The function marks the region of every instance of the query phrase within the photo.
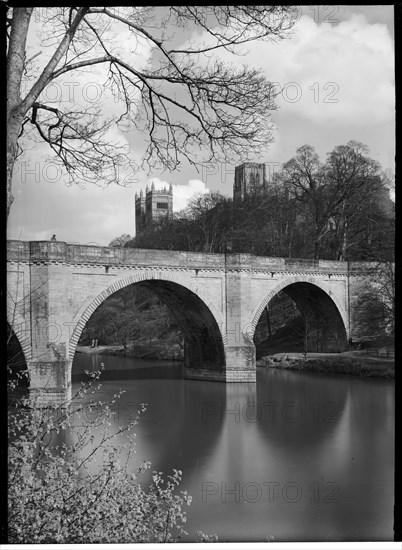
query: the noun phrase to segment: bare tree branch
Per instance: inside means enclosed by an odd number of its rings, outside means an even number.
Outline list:
[[[14,8],[8,50],[8,181],[8,211],[12,202],[11,182],[15,160],[20,151],[28,119],[41,140],[45,141],[74,182],[86,177],[85,181],[119,182],[117,168],[123,157],[118,150],[113,156],[114,145],[108,144],[106,132],[122,121],[143,135],[146,145],[144,161],[150,168],[157,165],[174,171],[184,158],[195,166],[213,159],[224,158],[227,162],[240,155],[245,159],[266,150],[272,139],[271,113],[275,108],[273,88],[260,71],[245,66],[237,68],[221,60],[216,54],[221,50],[240,54],[239,47],[257,40],[277,40],[287,36],[294,25],[293,8],[284,6],[192,6],[164,8],[110,8],[70,7],[35,9],[35,13],[45,16],[43,31],[43,54],[26,55],[26,44],[33,8]],[[104,121],[102,104],[87,106],[50,105],[40,98],[48,85],[71,73],[80,74],[84,69],[109,71],[104,85],[121,101],[121,110],[114,120]],[[129,32],[135,44],[146,44],[149,63],[141,67],[113,36],[112,32],[122,29]],[[197,45],[192,41],[185,41],[181,48],[179,34],[173,32],[185,28],[202,30],[202,35]],[[29,69],[33,58],[44,67],[37,78]],[[23,83],[31,85],[23,98],[21,92]],[[103,176],[102,171],[109,165],[111,174]],[[56,48],[48,58],[49,45]],[[172,36],[168,36],[168,28],[173,29]],[[130,53],[134,53],[129,41]]]

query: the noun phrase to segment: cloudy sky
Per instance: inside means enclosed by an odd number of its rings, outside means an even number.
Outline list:
[[[273,171],[295,154],[297,148],[306,143],[314,146],[324,161],[326,152],[352,139],[363,142],[369,147],[371,157],[379,161],[384,169],[395,170],[393,6],[304,6],[291,38],[277,43],[254,43],[248,46],[248,53],[240,58],[239,63],[262,68],[270,80],[283,90],[277,100],[279,108],[273,115],[275,124],[274,139],[267,156],[254,160],[268,163]],[[60,169],[46,156],[47,150],[44,144],[32,144],[19,160],[14,179],[14,200],[8,226],[8,239],[47,240],[55,233],[60,241],[106,245],[115,237],[124,233],[135,234],[134,194],[153,179],[157,187],[172,182],[174,189],[174,210],[183,209],[193,194],[213,189],[231,197],[235,166],[227,164],[202,166],[200,170],[184,165],[180,172],[148,174],[131,170],[127,171],[126,187],[111,185],[104,189],[83,182],[82,186],[68,185]],[[135,167],[142,149],[142,143],[116,128],[110,137],[128,145]],[[93,84],[85,88],[87,97],[94,101],[102,88]],[[47,99],[58,99],[59,88],[55,87],[47,92]],[[147,58],[146,46],[139,48],[143,59]],[[113,116],[114,106],[110,104],[108,115]]]

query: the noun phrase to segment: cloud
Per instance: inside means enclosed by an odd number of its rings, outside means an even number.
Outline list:
[[[277,99],[278,106],[287,113],[313,122],[365,126],[394,119],[394,62],[393,43],[386,24],[369,24],[365,17],[359,14],[337,24],[317,23],[310,17],[303,15],[295,28],[292,38],[281,43],[255,43],[246,57],[248,65],[261,65],[261,60],[265,60],[262,67],[271,81],[278,83],[277,90],[282,90]]]
[[[293,156],[297,148],[306,143],[312,144],[323,157],[336,146],[355,139],[368,145],[371,155],[386,167],[393,168],[395,153],[394,133],[395,115],[394,48],[391,29],[393,19],[392,6],[378,6],[374,9],[366,6],[319,6],[306,6],[289,39],[273,41],[257,41],[243,46],[243,55],[234,56],[227,52],[218,52],[222,60],[239,67],[244,65],[259,68],[271,82],[276,82],[278,110],[272,112],[272,118],[276,128],[273,132],[274,142],[269,145],[269,151],[263,158],[253,157],[256,162],[284,162]],[[225,177],[211,170],[206,181],[211,189],[230,193],[233,177]],[[202,37],[193,36],[193,39],[209,41],[205,32]],[[181,46],[185,46],[189,37],[185,37]]]
[[[280,110],[310,122],[365,126],[394,120],[394,45],[387,23],[370,23],[362,13],[347,13],[347,19],[341,20],[335,19],[336,24],[315,21],[312,15],[302,15],[289,38],[281,41],[257,41],[246,45],[248,51],[245,55],[236,57],[227,52],[218,52],[222,59],[233,64],[260,67],[270,81],[276,83],[276,90],[280,92],[276,99]]]
[[[207,193],[211,190],[208,189],[203,181],[196,179],[189,180],[187,185],[179,185],[173,186],[174,205],[174,211],[179,211],[185,208],[193,196],[200,193],[203,194]]]
[[[389,7],[377,7],[368,20],[363,16],[353,13],[354,7],[348,5],[346,14],[341,18],[339,14],[347,9],[341,5],[338,13],[339,23],[332,25],[313,20],[311,16],[303,15],[298,23],[292,38],[275,43],[257,42],[248,45],[249,53],[241,57],[223,56],[226,61],[260,67],[271,81],[276,81],[283,86],[292,82],[297,84],[286,88],[287,96],[278,98],[279,110],[274,112],[273,116],[278,128],[268,157],[255,159],[261,162],[284,162],[294,156],[296,149],[305,143],[313,145],[322,157],[334,147],[355,138],[369,146],[371,156],[382,163],[384,167],[394,168],[394,56],[392,39],[382,9],[389,15]],[[146,144],[144,137],[115,127],[108,135],[110,140],[129,145],[131,164],[123,167],[122,176],[127,188],[111,185],[105,190],[83,183],[83,189],[63,184],[66,179],[52,161],[44,161],[48,147],[42,144],[33,149],[31,145],[24,158],[28,159],[25,172],[21,163],[14,176],[14,202],[8,224],[10,238],[29,240],[50,238],[54,232],[59,240],[107,245],[111,239],[123,233],[134,233],[134,193],[145,187],[149,175],[138,169],[138,159]],[[172,182],[174,189],[174,212],[184,209],[194,194],[217,190],[231,196],[234,176],[234,166],[223,163],[203,166],[199,177],[192,167],[184,165],[180,173],[152,178],[158,188]],[[70,92],[93,98],[105,81],[97,73],[74,73],[59,82],[60,87],[52,89],[55,94],[62,92],[64,101]],[[115,116],[122,106],[111,93],[105,92],[102,97],[104,112],[108,118]],[[147,45],[135,44],[136,54],[142,57],[142,63],[149,61],[151,49]],[[121,47],[129,54],[131,37],[127,33],[119,37]],[[339,89],[329,87],[330,82],[337,83]],[[301,97],[296,101],[292,101],[301,90]],[[95,81],[98,86],[84,85]],[[189,35],[183,35],[183,43]],[[339,99],[332,103],[327,99]],[[49,100],[52,90],[48,89]]]
[[[204,194],[210,191],[202,180],[194,179],[190,179],[187,184],[183,185],[172,183],[173,187],[173,211],[178,212],[186,208],[192,197],[197,194]],[[157,177],[152,177],[147,180],[146,185],[150,186],[153,182],[156,189],[168,188],[171,182],[164,181]]]
[[[60,241],[98,244],[103,246],[108,244],[113,238],[125,233],[134,234],[135,221],[134,190],[132,186],[123,187],[116,185],[105,187],[99,187],[92,184],[79,186],[65,184],[66,179],[58,166],[52,161],[39,161],[43,154],[33,161],[19,161],[13,180],[15,200],[10,215],[7,235],[9,239],[35,240],[48,240],[54,233]],[[210,190],[203,181],[196,179],[190,179],[187,184],[173,184],[174,209],[175,213],[186,207],[190,199],[197,193],[206,193]],[[133,185],[137,191],[154,182],[156,188],[168,187],[170,182],[154,177]],[[40,146],[38,151],[43,152],[46,147]]]

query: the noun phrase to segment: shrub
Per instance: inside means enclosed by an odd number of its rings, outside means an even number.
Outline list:
[[[190,505],[191,498],[186,491],[178,491],[182,472],[174,469],[171,475],[165,476],[160,472],[153,472],[151,485],[145,490],[139,483],[141,473],[150,467],[150,462],[142,463],[132,474],[135,435],[133,430],[146,406],[140,406],[137,416],[125,426],[114,429],[110,421],[112,410],[123,392],[117,393],[109,404],[94,398],[98,389],[100,372],[88,374],[89,380],[84,382],[72,400],[60,406],[40,408],[30,399],[25,397],[14,402],[9,409],[8,544],[97,543],[174,542],[186,533],[183,528],[186,521],[185,506]]]

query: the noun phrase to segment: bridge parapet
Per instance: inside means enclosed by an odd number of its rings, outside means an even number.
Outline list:
[[[343,261],[304,259],[276,257],[268,257],[256,256],[249,254],[231,254],[226,256],[226,267],[231,268],[239,268],[247,270],[261,271],[302,272],[335,273],[348,273],[348,262]],[[360,271],[358,265],[355,266],[356,271]],[[359,264],[359,262],[354,263]]]
[[[72,263],[88,263],[104,265],[128,265],[185,266],[215,268],[224,268],[225,260],[224,255],[220,254],[162,250],[125,248],[72,244],[60,241],[33,241],[29,242],[11,240],[7,242],[7,256],[9,261],[32,262],[50,262],[54,261]]]
[[[7,240],[7,257],[8,261],[30,261],[30,242],[28,241],[11,240]]]
[[[363,273],[365,274],[375,272],[383,262],[375,262],[361,261],[358,261],[354,262],[349,262],[349,271],[353,274]]]
[[[256,256],[249,254],[216,254],[212,253],[130,248],[108,247],[89,245],[73,244],[60,241],[29,241],[7,240],[7,255],[9,261],[20,262],[64,262],[74,264],[97,264],[111,266],[145,266],[168,267],[172,266],[199,269],[212,269],[225,270],[238,269],[254,271],[289,272],[350,273],[366,272],[378,265],[374,262],[351,262],[339,261]]]
[[[231,382],[255,382],[255,348],[253,337],[256,326],[269,301],[283,290],[300,310],[312,315],[319,325],[320,339],[314,345],[324,345],[326,350],[343,350],[349,337],[359,336],[360,299],[371,285],[371,273],[381,265],[374,262],[353,262],[256,256],[249,254],[230,254],[108,247],[52,241],[25,241],[11,240],[7,242],[8,275],[9,323],[22,343],[31,379],[31,390],[42,391],[45,400],[62,399],[65,391],[70,391],[72,358],[80,335],[91,315],[104,300],[126,286],[138,283],[156,292],[174,312],[184,331],[187,376]]]

